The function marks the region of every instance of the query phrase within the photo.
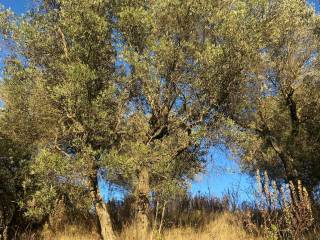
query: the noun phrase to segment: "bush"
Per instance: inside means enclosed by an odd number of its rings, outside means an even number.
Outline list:
[[[247,218],[250,217],[258,226],[263,236],[271,240],[277,240],[281,239],[290,240],[300,240],[305,239],[304,236],[307,231],[310,230],[314,223],[310,198],[306,188],[304,188],[299,180],[295,183],[290,181],[289,184],[278,184],[274,181],[270,181],[266,171],[262,176],[258,170],[256,176],[257,185],[256,202],[256,209],[251,210],[251,213],[246,213]],[[251,231],[256,231],[256,229],[252,229]]]

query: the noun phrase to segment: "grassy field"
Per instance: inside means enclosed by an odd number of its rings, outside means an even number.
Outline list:
[[[117,240],[264,240],[320,240],[319,209],[319,203],[311,201],[308,194],[299,181],[297,185],[291,184],[284,186],[279,191],[274,182],[267,182],[263,186],[261,179],[257,178],[258,191],[255,193],[255,202],[240,202],[233,198],[234,194],[230,193],[221,198],[205,196],[187,196],[164,203],[153,202],[150,206],[149,219],[153,227],[147,236],[141,236],[141,231],[135,224],[130,203],[130,197],[121,202],[113,200],[108,202],[108,206],[114,230],[117,236]],[[35,229],[18,237],[19,240],[35,240],[39,239],[50,240],[98,240],[99,236],[93,215],[83,218],[75,212],[68,218],[68,211],[61,205],[55,212],[44,226],[35,231]]]
[[[181,227],[169,229],[165,229],[161,235],[155,232],[146,237],[146,239],[155,240],[228,240],[258,240],[263,238],[249,234],[235,216],[230,213],[221,213],[215,217],[215,219],[199,229],[191,227]],[[65,230],[59,233],[55,234],[49,231],[45,231],[41,232],[41,236],[29,235],[26,239],[30,239],[41,237],[45,239],[66,240],[98,240],[99,238],[97,234],[82,230],[78,227],[73,225],[65,228]],[[123,229],[125,230],[117,236],[119,240],[141,240],[138,236],[138,230],[133,227]]]

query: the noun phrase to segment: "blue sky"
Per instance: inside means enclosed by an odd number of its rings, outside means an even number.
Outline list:
[[[31,1],[29,0],[0,0],[0,3],[6,7],[7,8],[11,8],[15,13],[20,14],[25,12],[29,9],[31,5]]]
[[[251,193],[253,185],[253,181],[250,177],[245,174],[241,174],[239,167],[236,162],[232,160],[228,151],[228,150],[222,147],[218,147],[211,149],[208,156],[209,162],[207,169],[207,173],[199,175],[196,180],[192,184],[191,190],[192,194],[208,194],[220,197],[228,190],[237,191],[241,200],[250,200],[252,197]],[[25,12],[30,8],[31,4],[30,0],[0,0],[0,3],[6,7],[11,9],[18,14],[21,14]],[[119,196],[118,191],[104,190],[105,196]],[[315,1],[307,1],[312,4],[313,2],[318,12],[320,10],[320,6],[318,1],[314,0]],[[108,189],[108,187],[104,185],[104,189]]]

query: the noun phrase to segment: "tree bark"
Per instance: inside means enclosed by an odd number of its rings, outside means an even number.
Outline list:
[[[103,240],[115,240],[115,236],[112,228],[112,224],[110,216],[108,212],[106,204],[102,201],[101,201],[96,204],[95,208],[98,218],[100,226],[100,234]]]
[[[138,182],[136,187],[136,191],[135,195],[136,199],[136,224],[138,232],[138,238],[141,239],[146,239],[149,232],[150,224],[148,216],[149,204],[149,200],[148,196],[150,188],[149,183],[149,173],[147,167],[143,167],[139,173],[138,176]]]
[[[5,226],[4,230],[3,231],[3,240],[9,240],[9,238],[8,235],[9,237],[8,230],[8,226]]]
[[[95,210],[97,215],[98,229],[102,240],[115,240],[116,238],[112,228],[112,224],[110,216],[108,212],[106,204],[104,203],[102,198],[100,195],[98,188],[98,183],[97,168],[94,163],[91,175],[89,177],[89,184],[91,197],[94,204]]]
[[[167,202],[166,200],[163,205],[162,211],[160,224],[159,229],[159,234],[161,234],[163,224],[164,220],[165,210]]]

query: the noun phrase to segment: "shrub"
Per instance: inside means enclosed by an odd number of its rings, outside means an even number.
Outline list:
[[[250,214],[255,216],[255,221],[259,226],[262,233],[267,239],[274,240],[282,239],[303,240],[306,232],[312,227],[314,220],[309,195],[305,187],[304,188],[299,180],[295,183],[291,181],[287,184],[278,184],[274,181],[270,181],[266,171],[262,176],[258,170],[256,176],[257,185],[256,202],[256,207],[255,214]]]

